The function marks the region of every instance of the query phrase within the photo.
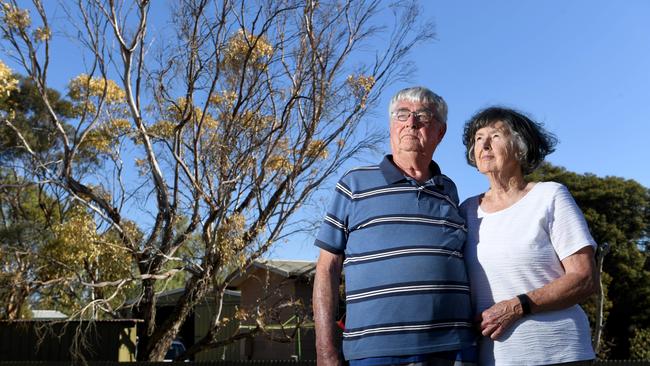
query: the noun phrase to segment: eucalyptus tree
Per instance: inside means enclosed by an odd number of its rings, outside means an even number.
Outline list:
[[[65,190],[68,199],[81,204],[95,223],[88,228],[90,240],[102,246],[100,238],[110,233],[114,256],[126,255],[132,270],[120,278],[81,280],[75,285],[103,289],[91,302],[93,311],[116,316],[123,307],[133,307],[133,313],[144,321],[139,358],[160,361],[194,306],[209,294],[214,294],[216,311],[206,336],[188,349],[188,354],[230,343],[246,334],[232,334],[226,339],[218,337],[227,321],[220,315],[224,291],[236,274],[267,252],[274,242],[305,228],[294,215],[344,162],[377,145],[383,130],[364,123],[385,87],[414,71],[406,56],[414,47],[433,38],[433,24],[423,21],[415,2],[388,3],[375,0],[301,0],[235,1],[181,0],[167,14],[159,8],[164,3],[147,1],[83,0],[57,14],[67,14],[70,19],[50,17],[49,3],[34,0],[29,10],[20,8],[17,1],[2,1],[2,33],[5,52],[38,89],[57,139],[57,154],[45,158],[36,153],[22,130],[6,117],[3,123],[14,131],[23,149],[31,155],[31,167],[53,187]],[[79,44],[79,56],[67,58],[79,75],[69,82],[67,95],[73,108],[72,132],[66,129],[47,92],[52,58],[56,57],[55,37],[64,33],[71,28],[73,37]],[[160,283],[181,275],[186,286],[171,315],[162,323],[156,323],[156,293]],[[260,308],[239,314],[256,320],[255,332],[264,332],[270,312]],[[114,301],[127,290],[137,288],[135,302]],[[171,14],[168,24],[156,24],[154,15]],[[84,157],[94,156],[98,163],[90,170]]]

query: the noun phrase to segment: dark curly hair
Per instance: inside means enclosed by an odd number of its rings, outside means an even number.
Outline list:
[[[472,166],[476,167],[476,162],[474,157],[475,139],[475,135],[478,130],[484,127],[492,125],[500,121],[508,127],[512,136],[512,142],[516,152],[516,156],[522,169],[523,174],[528,174],[535,170],[543,161],[546,156],[554,151],[557,143],[557,138],[551,133],[545,130],[541,124],[536,122],[521,112],[506,107],[492,106],[479,111],[464,124],[463,142],[466,148],[466,158],[468,163]]]

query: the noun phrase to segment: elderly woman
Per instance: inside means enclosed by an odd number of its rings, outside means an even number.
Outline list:
[[[479,365],[552,365],[556,364],[589,365],[594,358],[588,320],[578,303],[593,293],[597,287],[597,277],[594,261],[595,242],[591,236],[583,216],[566,187],[556,182],[527,182],[523,176],[533,171],[554,148],[555,138],[534,121],[519,112],[507,108],[491,107],[478,112],[465,125],[463,138],[469,164],[476,167],[489,180],[489,189],[484,193],[466,200],[461,207],[461,212],[467,220],[468,232],[465,255],[470,277],[473,302],[482,334],[479,347]]]

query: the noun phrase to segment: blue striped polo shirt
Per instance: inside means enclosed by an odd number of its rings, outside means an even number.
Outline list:
[[[392,163],[392,155],[387,155],[379,165],[358,168],[348,171],[336,185],[335,194],[316,239],[315,245],[334,254],[344,254],[344,265],[346,292],[346,328],[343,334],[343,353],[347,360],[376,357],[425,354],[460,349],[471,345],[473,338],[469,285],[463,258],[463,247],[466,235],[465,223],[458,211],[458,197],[455,185],[448,177],[442,175],[436,163],[430,162],[432,178],[423,184],[403,175]]]

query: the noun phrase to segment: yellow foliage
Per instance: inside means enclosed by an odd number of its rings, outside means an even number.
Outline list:
[[[69,96],[76,101],[84,101],[91,97],[102,97],[106,92],[105,101],[108,103],[117,103],[124,102],[126,94],[123,89],[118,86],[113,80],[96,77],[91,77],[86,74],[81,74],[73,79],[69,84]]]
[[[116,118],[109,121],[106,127],[109,128],[113,129],[116,136],[117,135],[127,133],[131,131],[131,123],[129,120],[125,119]]]
[[[12,71],[5,63],[0,60],[0,96],[7,96],[13,91],[18,90],[18,81],[13,75]]]
[[[268,126],[274,119],[271,117],[261,115],[259,112],[249,111],[245,111],[238,116],[237,122],[244,130],[250,130],[255,133],[256,133]]]
[[[169,119],[173,121],[180,122],[183,118],[183,113],[187,106],[187,102],[186,98],[182,97],[183,98],[178,98],[175,104],[170,104],[167,108],[167,112]]]
[[[375,83],[375,79],[373,76],[353,75],[348,75],[347,81],[351,88],[353,94],[359,101],[361,108],[365,108],[366,104],[367,98]]]
[[[111,152],[112,145],[110,136],[104,132],[106,131],[100,129],[90,131],[88,134],[87,134],[82,146],[85,147],[90,147],[100,152],[107,153]]]
[[[31,20],[29,14],[27,10],[20,9],[12,4],[3,1],[2,4],[3,17],[3,21],[8,27],[24,31],[27,28],[31,25]]]
[[[166,139],[170,139],[174,137],[175,129],[175,123],[165,120],[161,120],[150,126],[147,130],[150,134],[158,137]]]
[[[641,360],[646,360],[650,359],[650,328],[640,328],[638,327],[634,329],[632,338],[630,341],[630,351],[632,359]]]
[[[243,240],[243,236],[246,226],[246,220],[243,214],[234,213],[224,220],[219,227],[217,231],[217,247],[224,261],[224,262],[235,265],[241,268],[245,263],[246,258],[244,249],[245,245]]]
[[[92,217],[86,212],[80,209],[78,209],[71,213],[66,222],[53,227],[54,234],[58,240],[57,244],[61,248],[47,248],[48,254],[60,262],[66,264],[82,263],[84,259],[91,257],[96,257],[100,252],[100,247],[96,245],[98,241],[99,237],[96,231],[96,226]]]
[[[232,214],[228,220],[227,220],[229,228],[234,231],[239,232],[243,231],[243,230],[245,226],[245,217],[241,214]]]
[[[275,145],[275,150],[281,153],[281,154],[285,154],[288,153],[289,149],[289,141],[287,138],[283,138],[278,141],[276,147]]]
[[[218,120],[212,117],[212,115],[208,113],[205,114],[203,121],[203,127],[208,129],[212,129],[213,130],[217,128],[219,124]]]
[[[212,94],[209,99],[210,104],[214,106],[223,107],[226,109],[231,109],[237,99],[238,95],[233,91],[224,90],[220,92]]]
[[[246,136],[246,139],[250,139],[251,133],[254,137],[258,135],[272,127],[276,119],[272,116],[261,114],[259,111],[245,110],[234,116],[230,115],[229,112],[222,112],[218,117],[225,131],[220,131],[223,132],[228,131],[227,135],[234,136]],[[224,143],[223,141],[219,142],[220,136],[218,135],[213,135],[211,139],[216,143]]]
[[[278,155],[273,155],[268,158],[266,167],[271,170],[274,170],[287,172],[292,169],[292,164],[286,156]]]
[[[44,246],[40,254],[43,261],[38,278],[47,279],[76,277],[80,274],[90,271],[97,281],[113,280],[121,278],[128,278],[131,270],[131,257],[121,244],[119,236],[110,231],[103,234],[98,233],[96,224],[91,214],[81,207],[77,207],[68,212],[66,221],[52,227],[55,239]],[[137,226],[130,222],[125,222],[123,226],[126,232],[133,236],[135,240],[139,240]]]
[[[259,70],[265,70],[267,66],[266,61],[273,55],[273,48],[264,35],[259,37],[241,29],[229,39],[224,53],[223,62],[228,69],[237,70],[243,68],[245,61],[247,67]]]
[[[247,311],[245,309],[237,308],[236,313],[235,311],[234,317],[236,320],[241,321],[248,320],[250,316],[249,315]]]
[[[112,148],[116,146],[118,137],[131,131],[131,125],[129,121],[125,119],[114,119],[105,123],[90,131],[86,136],[82,145],[84,147],[89,147],[98,151],[99,152],[107,153],[111,152]]]
[[[125,234],[131,238],[136,242],[142,239],[142,233],[136,223],[132,221],[123,221],[122,224],[122,229],[124,230]]]
[[[229,150],[226,146],[221,146],[218,140],[217,135],[214,135],[211,139],[216,148],[212,150],[212,159],[216,162],[216,166],[217,166],[222,175],[227,175],[231,170],[232,164],[228,156]]]
[[[293,169],[293,165],[289,159],[290,153],[289,144],[289,140],[285,138],[281,138],[277,143],[273,150],[272,154],[267,158],[265,166],[266,169],[284,172],[287,172]]]
[[[149,167],[148,160],[146,159],[135,159],[135,164],[138,170],[139,175],[142,176],[146,175],[149,171]]]
[[[43,42],[49,40],[51,37],[51,31],[49,28],[45,27],[39,27],[34,30],[33,37],[35,40]]]
[[[96,108],[93,102],[89,100],[85,100],[87,101],[82,101],[75,103],[72,107],[72,111],[75,116],[80,116],[84,113],[93,114],[96,112]]]
[[[213,129],[218,126],[218,121],[213,118],[211,114],[206,113],[204,117],[203,111],[200,107],[193,106],[190,112],[190,119],[196,126],[203,118],[203,128]],[[172,122],[165,122],[169,124],[177,123],[183,120],[183,112],[188,107],[186,98],[179,98],[176,103],[176,105],[170,105],[167,109],[168,117]],[[167,126],[167,133],[162,134],[159,136],[169,138],[174,134],[169,134],[169,127]]]
[[[243,161],[239,164],[241,171],[246,171],[253,168],[256,164],[256,160],[254,156],[249,156],[245,157]]]
[[[315,158],[326,159],[329,155],[325,141],[321,140],[314,140],[309,143],[306,156],[310,158]]]

